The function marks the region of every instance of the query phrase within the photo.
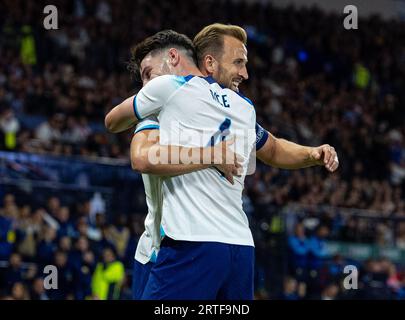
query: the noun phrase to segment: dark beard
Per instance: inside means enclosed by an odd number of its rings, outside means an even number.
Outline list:
[[[224,81],[226,77],[227,73],[225,69],[220,65],[218,67],[218,78],[217,82],[221,85],[227,88],[231,88],[231,82],[226,82]]]

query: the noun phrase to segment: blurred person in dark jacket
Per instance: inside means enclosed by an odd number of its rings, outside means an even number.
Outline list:
[[[329,229],[324,225],[320,225],[316,230],[315,234],[309,238],[308,242],[309,264],[310,269],[314,270],[318,272],[323,267],[325,260],[328,256],[328,253],[325,240],[329,234]]]
[[[90,248],[89,240],[84,236],[80,236],[76,241],[74,247],[74,249],[68,254],[69,265],[76,271],[80,269],[82,264],[83,264],[83,256]]]
[[[339,238],[343,241],[350,242],[354,242],[360,237],[357,233],[357,219],[354,217],[349,217],[345,224],[341,227],[340,232]]]
[[[9,218],[0,213],[0,260],[8,260],[13,250],[14,243],[15,239],[15,234],[13,228],[12,220]]]
[[[388,270],[384,270],[384,267],[380,260],[375,259],[371,259],[364,265],[364,270],[360,277],[361,287],[359,294],[359,299],[372,300],[384,300],[393,299],[394,295],[392,291],[388,285],[388,276],[389,278]]]
[[[82,263],[80,268],[74,270],[74,296],[76,300],[80,300],[89,299],[92,293],[91,288],[92,278],[96,265],[95,258],[93,252],[89,251],[82,252]]]
[[[21,255],[17,253],[12,253],[9,259],[9,266],[3,272],[3,276],[1,277],[0,275],[0,281],[2,277],[3,278],[3,282],[2,286],[7,287],[5,288],[11,289],[14,284],[18,282],[22,282],[24,279],[24,271],[22,265],[22,260]]]
[[[57,246],[56,241],[57,231],[53,228],[49,226],[44,226],[43,231],[43,237],[42,239],[39,243],[37,249],[37,254],[38,260],[42,266],[44,266],[52,263],[54,256],[55,251],[57,250]]]
[[[68,254],[69,254],[72,248],[72,238],[71,238],[67,236],[64,236],[60,238],[58,242],[58,250],[62,251]]]
[[[70,218],[70,211],[68,207],[61,207],[57,210],[56,214],[56,218],[59,224],[58,235],[58,237],[65,236],[73,237],[75,234],[74,226]]]
[[[327,264],[328,275],[330,278],[330,280],[338,281],[342,276],[343,275],[344,267],[349,264],[345,261],[345,260],[342,255],[338,254],[337,254],[332,257],[331,261]]]
[[[311,236],[308,241],[308,267],[309,271],[308,286],[308,295],[315,295],[319,294],[323,283],[327,279],[324,279],[326,275],[321,273],[325,265],[326,258],[328,257],[328,251],[326,245],[326,239],[329,234],[329,229],[324,225],[319,225],[316,230],[314,235]]]
[[[96,256],[97,259],[102,259],[104,249],[107,248],[113,248],[113,250],[116,250],[115,244],[111,241],[109,233],[109,225],[106,225],[101,228],[101,238],[99,241],[95,241],[93,246],[94,252]]]
[[[301,298],[298,292],[298,284],[297,280],[292,277],[287,277],[284,279],[283,286],[283,291],[280,297],[281,300],[298,300]]]
[[[73,273],[71,268],[68,264],[67,254],[61,251],[57,251],[54,256],[54,264],[57,269],[57,280],[58,288],[49,290],[49,297],[53,300],[66,300],[69,295],[70,295],[72,291],[72,287]]]
[[[289,236],[288,239],[289,265],[291,274],[300,282],[303,281],[304,283],[307,279],[306,271],[308,266],[308,255],[309,249],[308,240],[305,233],[305,226],[301,223],[296,223],[294,234]]]
[[[49,300],[49,296],[48,296],[47,292],[44,287],[44,279],[42,278],[35,278],[33,281],[31,289],[31,295],[30,295],[32,300]]]

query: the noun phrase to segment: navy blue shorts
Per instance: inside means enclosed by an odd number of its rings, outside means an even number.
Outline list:
[[[145,264],[140,263],[136,260],[134,260],[133,274],[132,279],[132,294],[133,300],[140,300],[142,296],[147,282],[149,277],[150,271],[152,267],[154,264],[153,262],[149,262]]]
[[[166,237],[162,242],[160,251],[156,262],[152,268],[142,298],[148,300],[253,300],[254,264],[254,247],[250,246],[235,245],[213,242],[200,242],[176,241]]]

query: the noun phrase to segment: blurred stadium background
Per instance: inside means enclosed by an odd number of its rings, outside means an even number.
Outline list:
[[[59,29],[46,31],[43,27],[43,8],[50,1],[0,0],[0,299],[92,299],[95,295],[92,286],[110,263],[123,264],[126,273],[109,280],[117,286],[114,299],[130,299],[133,256],[147,210],[140,175],[130,169],[128,154],[131,132],[115,135],[106,133],[103,124],[104,115],[114,105],[137,90],[140,86],[130,78],[125,66],[131,45],[162,29],[171,28],[191,37],[205,25],[215,22],[239,24],[248,31],[249,78],[241,90],[256,103],[259,123],[276,135],[307,145],[331,144],[338,150],[341,166],[337,173],[329,174],[322,167],[288,172],[259,165],[255,174],[247,178],[244,201],[256,242],[256,299],[405,299],[405,42],[405,1],[350,1],[359,6],[359,30],[344,30],[343,25],[343,3],[339,1],[262,1],[158,0],[154,1],[92,0],[53,1],[59,12]],[[359,290],[345,290],[342,286],[343,268],[350,263],[359,269]],[[43,267],[49,264],[58,266],[59,290],[43,290]]]

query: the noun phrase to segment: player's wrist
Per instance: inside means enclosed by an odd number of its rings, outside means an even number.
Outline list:
[[[311,165],[318,165],[318,161],[315,157],[316,149],[316,147],[306,147],[306,154],[307,154],[305,158],[306,158],[306,160],[305,162]]]

